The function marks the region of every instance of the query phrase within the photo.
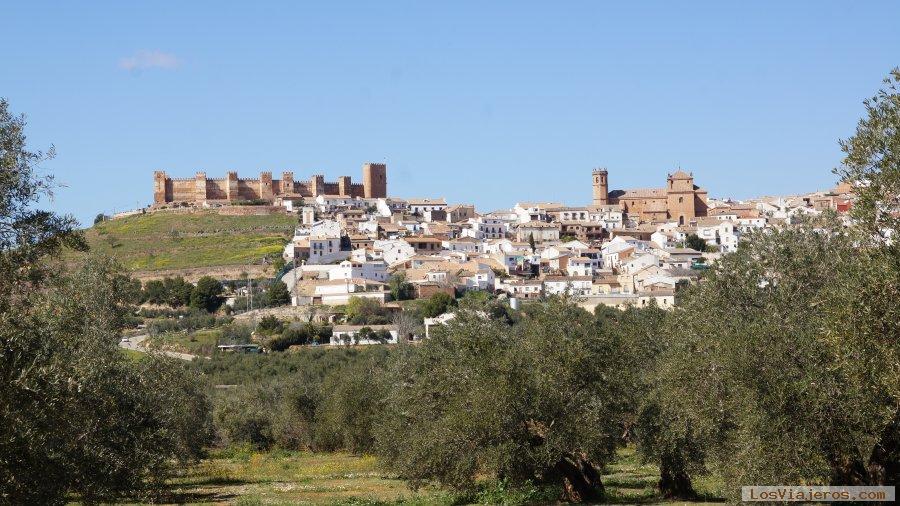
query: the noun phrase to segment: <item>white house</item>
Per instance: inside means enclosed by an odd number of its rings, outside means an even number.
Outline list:
[[[677,232],[670,230],[658,230],[652,234],[650,238],[652,242],[664,248],[674,247],[679,244]]]
[[[582,277],[587,276],[592,276],[596,268],[600,268],[596,260],[586,257],[577,257],[569,259],[566,272],[570,276],[578,276]]]
[[[752,231],[761,229],[766,228],[767,224],[767,219],[764,217],[755,217],[751,218],[741,218],[737,219],[737,227],[741,233],[747,233]]]
[[[470,226],[463,230],[463,235],[470,235],[475,238],[480,240],[484,239],[488,240],[505,238],[507,231],[507,223],[500,219],[496,218],[481,216],[472,221]]]
[[[592,276],[546,276],[543,280],[543,289],[545,294],[550,295],[574,295],[578,296],[590,294],[593,280]]]
[[[467,290],[492,290],[495,284],[495,275],[492,269],[486,266],[480,266],[476,272],[470,276],[463,276],[460,280]]]
[[[423,224],[418,221],[414,220],[398,220],[395,224],[399,226],[406,229],[409,233],[413,234],[417,234],[422,232]]]
[[[392,240],[376,240],[373,244],[373,249],[381,252],[382,257],[388,265],[393,265],[399,262],[403,262],[411,258],[416,255],[415,249],[408,243],[400,239],[394,239]]]
[[[588,214],[588,221],[599,223],[603,223],[603,227],[607,230],[622,228],[623,224],[623,214],[620,206],[616,205],[609,205],[605,206],[600,206],[592,207]]]
[[[419,199],[408,199],[407,202],[409,212],[413,214],[422,215],[427,211],[443,211],[446,209],[447,205],[444,198],[431,199],[425,198]]]
[[[347,280],[356,278],[382,282],[386,282],[389,276],[387,270],[387,265],[383,260],[379,261],[354,261],[346,260],[328,271],[328,278],[331,280],[338,279]]]
[[[375,214],[378,216],[387,218],[391,217],[394,213],[395,209],[392,208],[388,200],[384,198],[378,198],[375,204]]]
[[[560,235],[560,223],[550,223],[539,221],[531,221],[516,225],[516,240],[520,242],[528,242],[533,237],[535,243],[541,243],[546,242],[559,241]]]
[[[532,222],[545,222],[549,221],[548,208],[564,208],[563,204],[553,203],[543,203],[521,202],[516,204],[512,210],[520,224]]]
[[[332,212],[338,209],[345,208],[360,208],[366,206],[358,200],[350,196],[338,195],[327,195],[321,194],[315,197],[315,202],[320,211],[325,212]]]
[[[576,239],[577,240],[572,240],[565,243],[561,244],[561,246],[573,251],[577,253],[580,253],[589,249],[590,249],[590,245]]]
[[[329,263],[349,257],[351,251],[341,251],[341,237],[315,235],[309,237],[309,257],[308,262],[312,264],[322,264]]]
[[[361,279],[352,279],[348,280],[338,279],[333,280],[321,281],[316,284],[312,301],[313,304],[332,305],[346,305],[349,301],[351,297],[357,297],[375,300],[382,303],[386,302],[389,295],[385,284],[383,283]]]
[[[472,254],[481,253],[483,250],[483,241],[470,237],[463,237],[446,241],[443,241],[442,246],[447,250],[453,252],[460,252]]]
[[[702,257],[702,253],[690,248],[667,248],[660,251],[659,254],[661,261],[668,267],[687,269],[691,268],[694,262]]]
[[[618,237],[613,240],[605,243],[601,246],[602,264],[602,268],[611,269],[618,268],[621,263],[629,258],[634,254],[635,250],[634,246],[623,240],[617,241]]]
[[[523,299],[535,299],[540,298],[543,292],[543,284],[541,280],[533,279],[519,279],[509,278],[505,280],[501,279],[495,280],[495,289],[504,291],[511,296]]]
[[[660,259],[656,254],[644,253],[633,257],[622,263],[619,267],[620,271],[626,274],[633,274],[647,267],[660,265]]]
[[[697,234],[701,239],[705,240],[707,244],[716,248],[723,253],[733,252],[737,250],[740,232],[735,223],[731,221],[718,220],[714,218],[699,219],[696,226]]]
[[[496,260],[505,267],[507,273],[518,268],[520,266],[524,265],[525,260],[529,252],[521,250],[513,250],[507,251],[499,250],[489,256]]]

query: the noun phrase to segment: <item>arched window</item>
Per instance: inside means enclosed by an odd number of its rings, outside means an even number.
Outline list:
[[[679,203],[683,203],[683,197],[679,197],[678,200]]]

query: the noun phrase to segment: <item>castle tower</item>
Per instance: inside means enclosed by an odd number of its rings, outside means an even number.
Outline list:
[[[293,195],[295,191],[294,184],[294,176],[293,172],[285,171],[282,173],[281,186],[281,194],[288,196]]]
[[[349,196],[351,195],[351,177],[347,176],[339,176],[338,179],[338,184],[339,190],[338,192],[340,195]]]
[[[153,196],[154,200],[154,204],[164,204],[167,202],[166,193],[166,183],[167,177],[165,171],[154,171],[154,192]]]
[[[386,181],[386,164],[374,163],[367,163],[363,165],[363,186],[365,198],[387,198]]]
[[[260,187],[259,190],[259,199],[266,200],[271,202],[274,198],[273,184],[272,173],[267,171],[265,172],[261,172],[259,182]]]
[[[609,201],[608,198],[609,193],[608,186],[608,171],[604,168],[597,168],[592,171],[593,183],[593,196],[592,205],[599,206],[608,205]]]
[[[320,195],[325,193],[325,184],[324,175],[318,174],[320,175],[313,175],[310,180],[309,185],[309,190],[313,197]]]
[[[235,201],[240,199],[239,194],[238,176],[236,171],[228,171],[226,174],[226,198],[230,201]]]
[[[205,172],[199,171],[195,175],[195,179],[194,200],[197,202],[202,202],[206,200],[207,196],[207,177]]]

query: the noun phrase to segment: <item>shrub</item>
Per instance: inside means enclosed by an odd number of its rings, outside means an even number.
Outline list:
[[[267,292],[267,301],[269,305],[276,306],[291,304],[291,298],[286,284],[279,280],[272,283]]]
[[[377,301],[359,297],[351,297],[345,309],[348,323],[354,325],[378,325],[390,323],[389,315],[389,311]]]
[[[365,360],[356,362],[334,370],[325,379],[323,383],[328,386],[327,391],[323,392],[323,399],[316,412],[316,445],[318,449],[327,450],[345,449],[355,453],[370,452],[374,446],[374,431],[383,418],[380,409],[384,395],[385,386],[379,372],[383,364],[376,360]]]
[[[439,292],[434,294],[428,299],[425,302],[423,306],[424,316],[428,318],[434,318],[446,312],[450,308],[456,305],[456,301],[453,296],[443,292]]]
[[[257,330],[262,333],[269,335],[279,333],[283,330],[284,326],[282,322],[278,318],[273,315],[267,315],[260,319],[257,325]]]
[[[190,304],[192,308],[203,309],[211,313],[216,311],[220,307],[223,302],[222,294],[223,292],[223,287],[219,281],[209,276],[203,276],[197,283],[190,295]]]
[[[314,341],[318,333],[317,327],[312,324],[292,325],[284,329],[281,334],[270,339],[267,344],[268,348],[274,351],[283,351],[294,345],[304,345],[309,344]]]
[[[252,330],[248,325],[236,323],[231,324],[223,327],[220,340],[223,344],[246,344],[250,342],[252,337]]]

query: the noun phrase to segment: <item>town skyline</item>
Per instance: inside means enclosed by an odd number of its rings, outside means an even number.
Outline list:
[[[305,179],[322,178],[337,181],[350,178],[346,176],[338,176],[324,171],[308,172],[285,169],[284,171],[265,170],[253,171],[227,170],[220,173],[199,169],[188,174],[177,173],[161,170],[153,172],[143,191],[148,196],[139,195],[132,206],[101,210],[96,213],[88,211],[86,216],[75,216],[83,225],[88,226],[96,214],[114,215],[148,208],[160,202],[154,192],[152,178],[161,174],[163,178],[178,181],[193,181],[202,174],[205,180],[220,180],[233,173],[242,180],[248,177],[258,182],[259,174],[277,175],[290,174],[304,185],[309,183]],[[542,187],[547,197],[529,198],[517,198],[513,195],[511,201],[490,207],[480,205],[476,199],[463,197],[455,200],[446,196],[454,192],[419,191],[408,194],[394,194],[389,188],[385,194],[376,196],[403,200],[407,199],[426,198],[443,199],[449,203],[473,206],[481,212],[489,212],[513,208],[516,204],[533,202],[546,203],[558,203],[570,206],[582,207],[597,205],[591,182],[591,175],[598,170],[608,170],[606,166],[597,166],[577,174],[582,179],[576,185],[581,191],[571,200],[551,197],[559,193],[552,188]],[[647,182],[645,186],[630,185],[627,181],[620,178],[621,174],[617,171],[608,186],[608,191],[623,193],[630,190],[656,187],[665,178],[677,173],[685,173],[696,179],[695,172],[680,166],[657,172],[656,181],[642,177],[638,179]],[[794,192],[782,192],[772,191],[767,193],[737,197],[731,194],[723,194],[708,192],[715,200],[736,201],[753,200],[770,197],[795,196],[829,191],[839,184],[835,177],[833,183],[828,183],[816,188],[801,188]],[[322,194],[342,195],[338,189],[338,182],[325,182],[326,188],[333,191],[321,191]],[[352,196],[363,199],[362,184],[356,182],[361,194]],[[64,181],[60,186],[64,191],[67,187]],[[395,176],[391,175],[391,183],[395,182]],[[363,167],[373,164],[367,161]],[[388,165],[380,162],[374,165]],[[307,198],[315,196],[307,194]],[[195,200],[191,198],[182,200]]]
[[[613,186],[643,187],[656,185],[661,173],[684,169],[703,181],[711,196],[739,198],[806,192],[831,187],[842,156],[836,141],[850,136],[872,84],[883,78],[900,46],[900,36],[889,20],[900,17],[900,5],[884,2],[877,17],[870,16],[872,5],[772,4],[772,8],[704,3],[687,5],[573,3],[564,10],[537,4],[430,6],[412,4],[286,5],[270,8],[193,3],[166,9],[105,3],[60,6],[31,2],[11,5],[5,13],[10,22],[0,41],[18,50],[4,56],[3,92],[12,111],[28,113],[30,143],[43,149],[55,144],[58,158],[43,165],[62,183],[51,206],[88,224],[95,214],[148,204],[147,175],[159,169],[184,178],[203,171],[324,173],[329,179],[355,171],[364,160],[392,166],[392,196],[439,196],[487,209],[509,207],[517,200],[558,200],[574,204],[589,202],[582,185],[584,172],[601,165],[618,174]],[[91,191],[99,181],[108,190],[99,202]]]

